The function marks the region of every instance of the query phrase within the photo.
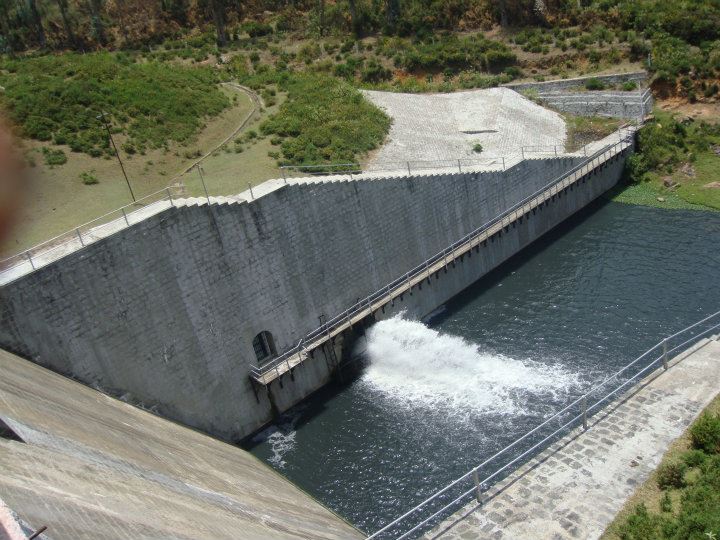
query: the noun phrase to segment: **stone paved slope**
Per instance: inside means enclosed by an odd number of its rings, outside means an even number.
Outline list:
[[[670,443],[678,438],[720,390],[720,342],[706,340],[676,359],[666,374],[660,371],[645,380],[643,385],[619,404],[590,419],[588,431],[575,430],[488,492],[484,504],[471,503],[452,516],[426,537],[463,540],[486,539],[594,539],[599,537],[636,488],[644,482],[659,464]]]

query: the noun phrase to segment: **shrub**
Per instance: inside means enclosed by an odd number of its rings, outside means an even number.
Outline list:
[[[660,508],[662,512],[672,512],[672,500],[671,500],[669,492],[666,491],[663,496],[660,502]]]
[[[241,25],[241,30],[247,33],[251,38],[263,36],[273,33],[273,29],[271,25],[254,21],[250,21]]]
[[[482,144],[478,143],[475,143],[472,149],[474,153],[480,153],[483,151],[483,147]]]
[[[44,156],[44,160],[45,164],[51,167],[62,165],[67,162],[67,157],[63,150],[59,149],[52,149],[44,147],[43,146],[42,151]]]
[[[703,464],[708,456],[701,450],[693,449],[687,451],[682,454],[682,459],[687,466],[692,467],[697,467]]]
[[[641,503],[636,507],[634,511],[623,524],[619,527],[619,535],[622,540],[645,540],[657,538],[659,535],[659,522],[657,518],[649,513],[646,506]]]
[[[691,426],[690,433],[693,447],[708,453],[720,453],[720,415],[712,415],[708,413],[703,413],[697,421]]]
[[[94,170],[82,172],[79,176],[83,184],[87,185],[91,185],[98,184],[99,182]]]
[[[361,79],[365,82],[369,82],[374,83],[386,80],[392,77],[390,70],[382,66],[376,59],[371,59],[368,63],[365,69],[361,72]]]
[[[622,88],[623,91],[632,91],[636,89],[637,87],[637,83],[633,81],[627,81],[623,83]]]
[[[72,150],[95,156],[102,155],[107,147],[107,134],[97,116],[100,111],[105,111],[112,130],[126,136],[126,140],[138,149],[148,145],[157,149],[170,140],[182,142],[193,136],[204,124],[206,117],[216,115],[231,104],[217,86],[217,74],[209,68],[192,68],[152,61],[139,63],[127,62],[121,54],[101,53],[49,55],[0,60],[0,83],[5,90],[0,97],[0,102],[13,122],[20,126],[24,135],[39,140],[54,140],[59,144],[68,144]]]
[[[657,469],[657,481],[659,489],[677,488],[681,488],[685,486],[684,475],[688,467],[682,462],[672,462],[663,464]]]
[[[601,80],[597,78],[589,78],[585,83],[585,88],[592,91],[605,89],[606,87],[605,83]]]

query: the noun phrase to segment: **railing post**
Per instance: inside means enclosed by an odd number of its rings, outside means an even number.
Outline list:
[[[558,153],[557,150],[557,145],[554,145],[554,153],[557,158]]]
[[[460,159],[457,160],[459,172],[462,173],[461,163]]]
[[[124,208],[121,208],[121,211],[127,226],[130,226],[129,221]]]
[[[582,417],[583,429],[586,430],[588,429],[587,420],[587,398],[584,396],[582,399],[581,408],[582,406]]]
[[[407,167],[409,177],[411,174],[410,162],[408,160],[406,163]]]
[[[474,469],[473,472],[472,477],[473,475],[473,481],[475,485],[476,499],[478,503],[482,503],[482,497],[481,488],[479,480],[479,477],[477,469]]]
[[[506,169],[505,161],[505,157],[503,155],[502,159],[502,163],[503,171],[507,170]]]
[[[663,350],[662,359],[663,369],[666,370],[668,369],[668,343],[667,339],[663,339]]]
[[[202,185],[205,193],[208,204],[209,205],[210,204],[210,200],[208,192],[204,179],[200,165],[198,164],[196,167],[201,180]]]
[[[31,265],[31,267],[34,271],[36,269],[31,255],[29,251],[27,251],[26,254],[27,258]]]
[[[76,233],[78,238],[80,242],[82,247],[84,247],[84,243],[80,232],[79,228],[76,228]]]
[[[523,160],[524,158],[524,148],[525,147],[521,146],[521,154]]]
[[[175,206],[173,200],[169,187],[165,189],[168,196],[170,204],[174,207]]]
[[[251,183],[248,183],[249,190],[251,195],[251,199],[255,200],[254,199],[254,195],[252,190],[252,186]]]

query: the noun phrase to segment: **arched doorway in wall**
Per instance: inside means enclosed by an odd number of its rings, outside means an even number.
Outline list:
[[[271,359],[277,355],[273,337],[269,331],[263,331],[256,335],[252,342],[257,361],[261,364]]]

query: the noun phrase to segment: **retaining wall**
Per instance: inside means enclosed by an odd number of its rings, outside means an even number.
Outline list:
[[[573,157],[524,161],[505,171],[349,180],[337,177],[321,181],[297,180],[250,203],[171,208],[18,279],[0,289],[0,346],[60,372],[154,407],[166,416],[229,440],[244,436],[271,420],[274,408],[284,410],[327,382],[334,368],[334,357],[320,352],[266,389],[254,388],[249,379],[249,367],[256,362],[251,340],[262,330],[270,331],[280,353],[319,325],[319,317],[331,317],[363,297],[390,282],[558,176],[581,159]],[[491,242],[478,254],[464,259],[378,316],[386,316],[403,308],[417,316],[425,315],[617,182],[622,166],[620,159]],[[342,349],[342,342],[335,342],[336,353]]]
[[[648,76],[647,72],[643,71],[636,72],[602,75],[590,75],[582,77],[549,81],[521,83],[509,83],[503,86],[510,88],[519,92],[532,89],[542,93],[554,91],[561,91],[579,87],[584,88],[585,82],[589,79],[597,79],[603,82],[607,85],[621,84],[628,81],[636,82],[641,85],[647,80]]]

